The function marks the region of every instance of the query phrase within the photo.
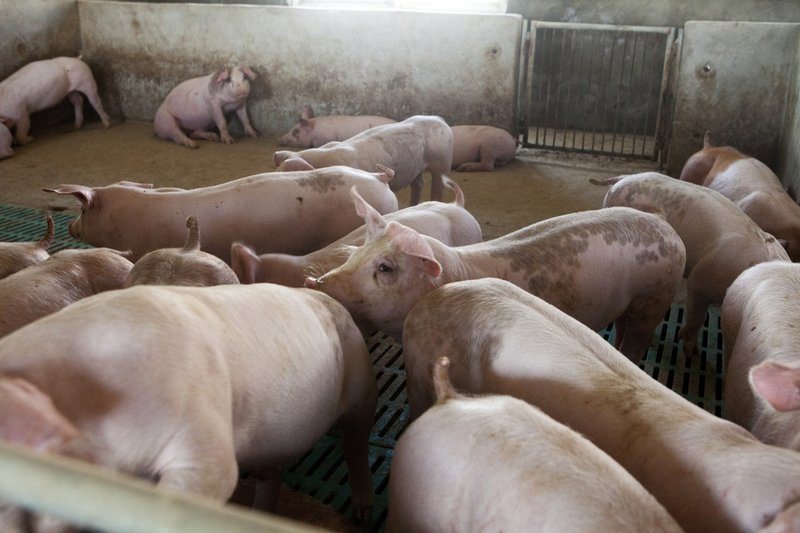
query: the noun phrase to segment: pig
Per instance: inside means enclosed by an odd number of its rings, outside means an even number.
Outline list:
[[[517,531],[609,532],[614,531],[683,531],[660,503],[622,467],[580,434],[554,420],[532,405],[507,395],[466,396],[455,392],[447,375],[448,358],[442,357],[434,365],[435,404],[406,428],[395,446],[389,481],[388,532]],[[459,489],[454,491],[452,476],[457,473]]]
[[[343,141],[373,127],[396,122],[395,120],[386,117],[370,115],[338,115],[315,117],[313,110],[310,106],[304,106],[300,120],[290,131],[279,137],[277,141],[278,145],[297,149],[316,148],[333,141]]]
[[[239,284],[239,279],[229,265],[219,258],[200,250],[200,231],[196,217],[190,215],[186,221],[188,232],[186,243],[183,248],[164,248],[149,252],[136,262],[125,280],[124,287],[147,284],[156,285],[211,286],[229,284]]]
[[[785,247],[792,261],[800,261],[800,207],[785,190],[780,180],[770,168],[760,161],[729,146],[716,147],[711,144],[710,133],[706,132],[703,149],[689,157],[679,176],[681,180],[705,186],[717,191],[727,197],[752,218],[761,229],[777,237]]]
[[[65,249],[57,252],[40,264],[26,268],[0,280],[0,338],[37,319],[55,312],[79,300],[98,293],[122,288],[126,279],[134,264],[127,258],[125,253],[106,248],[96,249]]]
[[[110,118],[104,109],[98,93],[96,82],[88,65],[78,58],[60,57],[28,63],[0,83],[0,120],[8,130],[14,130],[14,138],[18,144],[23,145],[34,140],[29,134],[31,113],[51,108],[67,97],[73,105],[75,116],[74,125],[77,130],[84,123],[82,94],[86,96],[92,106],[98,114],[105,128],[110,126]],[[0,141],[0,150],[7,154],[6,146],[7,139],[4,133],[0,135],[6,142]]]
[[[727,288],[742,271],[757,263],[775,260],[789,260],[788,255],[774,237],[764,232],[746,215],[727,198],[714,190],[654,172],[644,172],[601,180],[589,179],[595,185],[610,186],[603,200],[603,207],[620,206],[632,207],[664,217],[672,226],[685,244],[687,256],[684,275],[687,279],[686,319],[678,334],[683,343],[684,353],[690,357],[698,353],[697,338],[709,306],[721,304]]]
[[[4,159],[10,157],[14,155],[14,151],[12,145],[14,140],[12,135],[8,127],[0,120],[0,159]]]
[[[50,215],[45,216],[47,227],[45,235],[39,241],[31,242],[4,242],[0,243],[0,280],[20,270],[39,264],[49,258],[48,248],[51,246],[54,240],[54,221]]]
[[[74,195],[82,204],[82,214],[68,226],[71,236],[94,245],[130,250],[133,262],[152,250],[179,246],[185,241],[185,220],[191,214],[204,222],[203,249],[229,263],[231,243],[238,240],[251,243],[261,253],[271,252],[303,254],[316,250],[341,237],[362,224],[361,219],[351,210],[350,187],[356,184],[366,200],[382,214],[398,210],[397,198],[387,185],[393,172],[386,168],[374,173],[340,166],[310,171],[287,173],[263,173],[215,185],[186,190],[173,188],[151,189],[152,185],[123,182],[103,187],[90,187],[79,185],[63,185],[42,190],[59,194]]]
[[[306,170],[337,165],[344,165],[365,170],[372,170],[379,163],[395,170],[395,177],[389,184],[394,191],[410,186],[410,206],[420,203],[424,181],[423,172],[427,169],[431,175],[431,201],[441,201],[443,189],[443,176],[450,170],[453,152],[453,134],[446,122],[438,116],[416,115],[398,123],[376,126],[342,142],[332,142],[318,148],[311,148],[297,152],[284,150],[273,152],[273,164],[283,171]]]
[[[235,66],[223,68],[212,74],[187,80],[176,86],[167,96],[156,112],[154,119],[155,134],[163,140],[172,141],[190,148],[199,147],[191,138],[232,144],[233,138],[228,130],[226,113],[235,112],[241,123],[247,136],[255,138],[259,135],[251,125],[247,112],[246,101],[251,89],[250,80],[256,79],[256,74],[248,66]],[[214,127],[218,128],[219,134],[209,130]]]
[[[495,167],[504,165],[514,159],[518,143],[516,139],[506,131],[500,128],[489,126],[462,125],[451,127],[453,135],[453,148],[452,169],[465,172],[474,171],[492,171]]]
[[[797,385],[800,381],[800,354],[797,349],[796,333],[800,325],[800,264],[785,262],[771,262],[754,265],[738,276],[728,289],[721,307],[721,323],[725,347],[725,397],[728,418],[743,426],[764,442],[800,451],[800,404]]]
[[[297,287],[303,286],[306,274],[322,274],[344,263],[353,248],[363,245],[367,235],[367,227],[363,225],[337,241],[319,250],[303,256],[296,256],[285,254],[257,254],[243,243],[233,243],[231,251],[231,266],[242,283],[268,282]],[[479,223],[464,207],[464,195],[459,186],[449,178],[445,178],[445,185],[455,191],[454,203],[426,202],[390,213],[383,217],[358,194],[355,187],[351,190],[357,213],[364,219],[370,218],[375,228],[384,228],[389,220],[395,221],[440,241],[449,246],[461,246],[482,241],[482,232]]]
[[[634,476],[666,509],[684,530],[691,532],[745,532],[800,519],[800,453],[762,443],[738,425],[707,412],[647,375],[596,333],[548,303],[502,279],[480,279],[446,285],[429,294],[414,307],[407,317],[403,339],[403,355],[411,416],[416,420],[435,400],[430,372],[438,356],[450,358],[450,377],[455,388],[474,394],[508,394],[536,406],[555,420],[582,434]]]
[[[684,269],[685,249],[676,232],[660,217],[628,208],[594,210],[567,214],[545,220],[492,240],[461,247],[451,247],[393,221],[381,228],[367,218],[367,241],[353,252],[345,263],[320,277],[306,277],[305,286],[323,291],[342,302],[364,329],[373,328],[381,330],[397,339],[401,338],[404,318],[415,303],[437,287],[459,280],[492,277],[506,279],[550,302],[597,331],[615,321],[617,344],[625,355],[638,362],[648,349],[654,330],[671,305]]]
[[[346,311],[332,299],[316,291],[263,284],[246,287],[235,285],[208,287],[137,286],[90,297],[0,339],[0,439],[86,461],[156,482],[159,487],[201,495],[224,502],[233,494],[240,470],[260,473],[274,483],[256,502],[270,509],[280,480],[279,469],[307,453],[334,423],[340,424],[355,518],[368,521],[372,500],[368,439],[376,405],[377,389],[367,345]],[[28,410],[24,400],[19,408],[8,397],[27,390],[46,399]]]

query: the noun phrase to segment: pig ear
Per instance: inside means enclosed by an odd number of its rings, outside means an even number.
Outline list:
[[[251,80],[256,80],[257,76],[253,70],[247,66],[241,66],[240,68],[247,78]]]
[[[87,208],[91,207],[93,201],[95,196],[95,190],[89,187],[80,185],[61,185],[54,188],[42,188],[43,191],[48,192],[52,192],[63,195],[72,195],[79,199],[86,209]]]
[[[385,234],[400,251],[407,255],[416,263],[418,268],[433,277],[439,277],[442,269],[441,264],[436,260],[432,249],[426,240],[418,233],[412,229],[391,220],[386,226],[385,230]]]
[[[313,110],[309,105],[305,105],[301,114],[301,119],[307,120],[315,117]]]
[[[229,79],[230,74],[228,69],[227,68],[223,68],[215,74],[214,79],[215,83],[220,84]]]
[[[231,265],[232,269],[242,284],[252,284],[256,282],[256,272],[259,262],[258,257],[254,250],[242,243],[237,241],[231,244]]]
[[[369,204],[358,194],[356,185],[351,188],[351,195],[354,201],[356,211],[359,216],[365,220],[367,234],[365,242],[370,242],[383,234],[387,223],[386,219],[375,209]]]
[[[800,409],[800,369],[785,365],[776,361],[768,360],[750,369],[750,383],[756,393],[769,403],[775,409],[782,412]]]

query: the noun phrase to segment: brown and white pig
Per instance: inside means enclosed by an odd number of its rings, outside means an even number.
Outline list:
[[[46,215],[46,219],[47,229],[45,234],[39,241],[29,242],[0,242],[0,280],[20,270],[39,264],[49,258],[50,256],[47,250],[52,244],[54,240],[54,221],[50,215]]]
[[[122,288],[125,281],[133,265],[125,256],[127,254],[106,248],[96,249],[65,249],[57,252],[40,264],[26,268],[0,280],[0,337],[42,317],[55,312],[79,300],[101,292]]]
[[[780,180],[770,168],[760,161],[729,146],[712,147],[709,133],[705,133],[703,149],[690,157],[683,168],[680,176],[681,180],[705,186],[717,191],[727,197],[752,218],[760,228],[778,238],[786,248],[792,261],[800,261],[800,207],[784,188]]]
[[[429,294],[409,314],[404,332],[403,356],[412,415],[417,417],[436,400],[430,374],[435,360],[442,355],[451,359],[450,377],[455,388],[477,394],[508,394],[535,405],[557,421],[582,434],[629,471],[655,497],[687,532],[750,532],[800,519],[800,453],[760,442],[741,427],[703,410],[647,375],[593,331],[544,301],[503,280],[484,279],[446,285]]]
[[[110,118],[104,109],[98,92],[96,83],[89,66],[79,58],[60,57],[32,62],[22,67],[0,83],[0,121],[10,130],[14,129],[14,137],[20,146],[34,140],[29,134],[31,113],[47,109],[56,105],[67,96],[73,105],[75,116],[74,124],[76,129],[80,128],[84,122],[82,93],[86,96],[106,127],[110,127]]]
[[[283,171],[306,170],[337,165],[344,165],[365,170],[373,170],[379,163],[395,170],[395,176],[389,186],[395,191],[410,186],[410,206],[420,202],[424,182],[423,173],[427,169],[431,175],[431,201],[441,201],[443,190],[443,176],[450,171],[453,152],[453,134],[446,122],[438,116],[418,115],[397,123],[376,126],[342,142],[333,142],[318,148],[311,148],[297,152],[284,150],[273,153],[273,164]]]
[[[310,171],[285,173],[279,172],[258,174],[216,185],[186,190],[173,188],[151,189],[151,185],[125,182],[103,187],[91,187],[79,185],[62,185],[45,191],[76,196],[82,205],[81,215],[69,227],[71,236],[94,245],[130,250],[134,261],[154,249],[182,246],[185,239],[185,219],[192,214],[204,222],[202,248],[229,263],[231,245],[235,240],[251,243],[259,253],[273,252],[303,254],[316,250],[345,235],[363,223],[353,210],[349,190],[355,185],[367,201],[382,214],[397,210],[397,198],[388,186],[392,171],[388,169],[372,173],[346,167],[333,167]]]
[[[550,532],[683,531],[659,502],[623,468],[583,436],[548,416],[532,405],[507,395],[466,396],[455,392],[447,375],[448,358],[442,357],[434,364],[433,377],[437,403],[406,428],[395,446],[389,481],[388,532],[546,531]]]
[[[200,233],[198,221],[195,216],[189,216],[186,221],[188,233],[184,248],[166,248],[150,251],[136,262],[125,280],[124,286],[143,285],[211,286],[240,283],[236,273],[223,260],[200,249]]]
[[[0,339],[0,434],[0,438],[87,461],[156,482],[159,487],[198,494],[224,501],[232,495],[240,470],[258,472],[275,482],[259,505],[274,503],[269,494],[279,487],[279,469],[305,454],[334,423],[340,424],[355,517],[367,519],[373,499],[368,461],[368,439],[376,404],[377,388],[367,347],[357,327],[341,305],[317,291],[261,284],[250,286],[185,287],[139,286],[90,297]],[[22,387],[47,397],[52,407],[7,409],[9,396]]]
[[[683,340],[684,353],[689,356],[697,353],[697,338],[709,306],[721,304],[727,288],[742,271],[757,263],[774,260],[789,260],[788,255],[775,238],[761,230],[756,224],[727,198],[714,190],[654,172],[643,173],[591,181],[598,185],[611,186],[602,202],[604,207],[625,206],[660,215],[667,220],[684,242],[686,249],[686,263],[684,275],[687,279],[686,320],[677,335]]]
[[[624,354],[638,362],[647,351],[655,328],[670,307],[684,268],[685,250],[680,238],[666,221],[654,215],[628,208],[578,212],[551,218],[489,241],[453,248],[395,222],[380,227],[367,218],[367,242],[353,252],[344,264],[320,277],[306,279],[306,286],[326,292],[344,304],[364,329],[377,328],[400,340],[406,313],[425,295],[440,286],[456,281],[486,277],[505,279],[543,298],[595,330],[614,322],[617,329],[617,343]]]
[[[495,167],[504,165],[514,159],[517,147],[517,140],[505,130],[496,127],[481,125],[463,125],[451,127],[453,134],[453,151],[452,168],[458,171],[492,171]]]
[[[363,245],[367,236],[367,225],[362,225],[344,237],[319,250],[303,256],[270,253],[258,255],[249,247],[241,243],[233,243],[231,251],[231,265],[241,283],[271,282],[289,286],[302,287],[306,275],[321,275],[344,263],[354,248]],[[358,215],[372,221],[371,228],[383,229],[389,220],[398,222],[422,234],[436,239],[449,246],[461,246],[482,241],[482,231],[478,222],[464,207],[464,195],[459,186],[449,178],[445,178],[445,185],[455,191],[454,203],[426,202],[390,213],[384,217],[368,204],[353,187],[352,193]]]
[[[256,79],[256,74],[247,66],[224,67],[213,74],[186,80],[172,89],[156,112],[154,119],[154,132],[159,138],[172,141],[190,148],[197,148],[198,144],[191,139],[201,139],[229,144],[234,141],[228,129],[226,113],[235,112],[240,121],[247,136],[255,138],[259,135],[251,125],[247,114],[246,101],[251,89],[250,80]],[[219,130],[219,134],[209,130],[215,127]]]
[[[335,115],[319,117],[315,117],[313,110],[310,106],[304,106],[300,121],[288,132],[278,138],[277,145],[301,149],[319,147],[333,141],[343,141],[373,127],[396,122],[395,120],[386,117],[370,115]]]
[[[728,289],[721,310],[721,322],[726,353],[725,398],[728,417],[749,430],[762,441],[800,451],[800,354],[797,343],[797,332],[800,327],[800,264],[785,262],[771,262],[756,265],[744,271]]]

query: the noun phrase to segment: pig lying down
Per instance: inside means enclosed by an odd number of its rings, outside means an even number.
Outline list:
[[[326,292],[344,304],[363,329],[378,329],[400,339],[406,314],[424,295],[445,284],[460,280],[493,277],[505,279],[543,298],[595,330],[614,322],[621,351],[637,363],[647,351],[655,328],[670,307],[684,268],[685,254],[683,243],[673,229],[659,217],[628,208],[573,213],[549,219],[486,242],[453,248],[395,222],[382,222],[373,217],[366,220],[367,236],[365,244],[353,252],[344,264],[317,278],[307,277],[305,286]]]
[[[547,303],[509,283],[494,278],[448,284],[427,295],[409,314],[404,331],[403,354],[412,417],[420,416],[436,399],[431,374],[436,359],[442,355],[451,359],[450,375],[454,388],[476,394],[506,394],[525,400],[556,420],[582,434],[626,469],[663,505],[683,529],[690,532],[730,531],[751,532],[769,526],[776,528],[800,521],[800,453],[761,443],[741,427],[701,409],[641,371],[594,332]]]
[[[458,171],[492,171],[495,167],[502,166],[514,159],[517,147],[517,140],[505,130],[489,126],[462,126],[451,126],[453,134],[453,151],[452,168]]]
[[[22,269],[39,264],[49,258],[50,256],[47,250],[53,242],[54,238],[54,221],[50,215],[46,215],[47,230],[44,236],[39,241],[31,242],[0,242],[0,280]]]
[[[194,216],[203,221],[203,249],[229,263],[231,244],[235,241],[249,242],[261,253],[272,252],[303,254],[316,250],[341,237],[361,225],[362,221],[353,210],[349,190],[355,185],[367,201],[382,214],[397,210],[397,198],[388,187],[391,170],[372,173],[346,167],[334,167],[303,172],[259,174],[212,186],[186,190],[172,188],[152,189],[152,185],[123,182],[108,186],[95,188],[79,185],[63,185],[43,190],[60,194],[74,195],[82,204],[81,216],[70,224],[71,236],[94,245],[130,250],[134,261],[152,250],[182,246],[185,239],[187,216]]]
[[[191,139],[200,139],[231,144],[233,139],[228,130],[226,113],[235,112],[243,127],[246,135],[254,138],[259,135],[250,123],[246,106],[246,100],[250,92],[250,80],[256,79],[256,74],[247,66],[235,66],[231,68],[224,68],[212,74],[187,80],[176,86],[167,96],[157,111],[154,120],[154,132],[159,138],[172,141],[190,148],[197,148],[198,144]],[[215,127],[219,130],[219,135],[209,130]]]
[[[310,106],[304,106],[300,120],[290,131],[279,137],[277,141],[277,145],[301,149],[318,147],[333,141],[343,141],[373,127],[396,122],[392,119],[384,117],[371,115],[335,115],[319,117],[315,117],[313,110]]]
[[[74,124],[76,129],[82,126],[84,119],[82,94],[86,96],[106,127],[110,127],[110,120],[102,105],[94,78],[89,67],[79,58],[57,57],[52,59],[31,62],[18,70],[0,83],[0,122],[9,130],[14,130],[14,138],[18,144],[23,145],[34,140],[29,134],[30,124],[30,114],[53,107],[68,97],[74,108],[75,118]],[[11,155],[8,137],[0,127],[0,158]]]
[[[688,159],[680,175],[681,180],[705,186],[715,190],[728,198],[752,218],[760,228],[781,240],[793,262],[800,260],[800,207],[788,194],[777,176],[763,163],[728,146],[716,147],[711,145],[709,132],[704,136],[704,148]]]
[[[389,484],[390,499],[387,526],[388,532],[515,531],[611,532],[616,531],[683,531],[665,509],[628,472],[580,434],[555,421],[535,407],[518,399],[503,395],[465,396],[455,392],[447,375],[448,358],[442,357],[433,367],[436,403],[406,429],[395,446]],[[454,474],[458,476],[457,489],[453,486]]]
[[[301,256],[282,254],[257,254],[249,247],[241,243],[233,243],[231,251],[231,265],[241,283],[271,282],[289,286],[302,287],[306,276],[316,274],[320,275],[339,266],[345,262],[354,248],[363,245],[367,236],[367,226],[363,225],[337,241],[317,251]],[[461,246],[482,241],[482,233],[479,223],[464,207],[464,194],[455,182],[445,177],[445,185],[455,191],[454,203],[426,202],[390,213],[384,218],[361,197],[353,187],[352,193],[358,215],[372,220],[372,227],[382,229],[388,221],[394,221],[436,239],[449,246]]]
[[[160,487],[194,493],[224,501],[233,493],[240,467],[279,482],[279,469],[306,453],[335,422],[340,424],[355,516],[367,519],[372,501],[371,473],[368,464],[368,439],[378,395],[370,357],[361,334],[343,307],[319,292],[264,284],[250,286],[188,287],[138,286],[91,297],[19,330],[0,341],[0,438],[83,460],[157,482]],[[29,390],[51,401],[32,411],[12,400],[14,395]]]

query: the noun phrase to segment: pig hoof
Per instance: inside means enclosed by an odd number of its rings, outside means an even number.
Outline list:
[[[27,136],[22,138],[18,138],[17,141],[20,145],[24,145],[29,143],[33,141],[35,139],[31,136]]]

